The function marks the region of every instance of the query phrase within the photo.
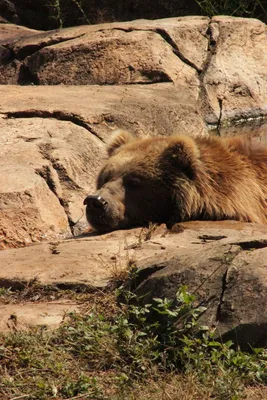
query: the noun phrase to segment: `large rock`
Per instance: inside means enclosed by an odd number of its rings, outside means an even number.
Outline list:
[[[178,91],[182,91],[197,111],[201,109],[203,120],[213,127],[231,121],[266,116],[266,77],[267,55],[266,25],[259,20],[229,17],[215,17],[210,20],[206,17],[185,17],[150,21],[142,20],[137,21],[74,27],[37,34],[33,32],[32,36],[24,35],[5,43],[0,70],[2,84],[26,83],[55,85],[56,84],[104,84],[108,85],[165,82],[173,82]]]
[[[39,326],[52,329],[58,327],[65,319],[67,313],[79,311],[79,305],[74,303],[73,301],[64,300],[58,301],[44,302],[31,302],[16,304],[0,304],[1,321],[0,322],[0,332],[4,332],[26,330]]]
[[[0,162],[0,249],[25,245],[48,238],[54,238],[70,236],[73,230],[73,226],[83,215],[83,200],[88,190],[94,190],[94,181],[97,170],[100,166],[104,151],[102,141],[81,127],[72,124],[71,122],[37,118],[27,119],[11,119],[7,121],[0,118],[1,135],[0,139],[2,155]]]
[[[265,24],[255,19],[247,19],[227,17],[215,17],[211,20],[210,27],[210,52],[208,58],[207,63],[202,75],[203,85],[207,95],[207,105],[215,111],[217,117],[220,118],[220,123],[225,124],[235,120],[244,120],[255,117],[266,116],[267,110],[267,76],[266,72],[267,60],[267,30]],[[213,117],[210,122],[214,122]]]
[[[39,31],[32,29],[27,28],[23,26],[19,26],[14,24],[10,24],[6,23],[8,24],[0,24],[0,45],[5,46],[10,45],[14,42],[16,42],[21,39],[24,38],[38,34],[40,34],[40,31]]]
[[[185,228],[185,231],[173,237],[168,235],[164,238],[154,238],[152,242],[166,249],[161,255],[159,253],[145,260],[139,257],[137,265],[140,269],[136,291],[144,303],[151,303],[155,297],[175,299],[175,295],[181,286],[185,285],[190,293],[194,293],[197,299],[196,305],[203,305],[208,308],[200,318],[200,323],[216,329],[216,336],[224,341],[229,339],[242,348],[248,350],[250,346],[257,347],[267,346],[267,336],[266,332],[267,322],[267,305],[266,301],[267,285],[267,230],[265,226],[248,225],[236,222],[225,222],[215,223],[187,223],[178,225]],[[177,244],[177,249],[168,249],[168,246],[175,240]]]
[[[66,288],[81,289],[85,288],[100,289],[106,288],[110,281],[122,272],[125,274],[128,265],[129,259],[133,257],[134,250],[128,249],[128,247],[137,243],[140,230],[128,234],[122,231],[100,236],[94,236],[83,237],[75,239],[38,244],[26,248],[16,249],[10,249],[0,252],[0,263],[1,267],[0,276],[0,282],[1,286],[21,289],[34,281],[43,286],[52,286],[60,288]]]
[[[204,63],[209,39],[205,36],[208,26],[208,18],[200,17],[185,19],[180,18],[152,21],[143,20],[126,23],[117,23],[69,28],[35,35],[29,38],[23,38],[15,43],[11,43],[8,47],[12,50],[13,58],[10,63],[15,61],[21,65],[20,73],[17,77],[19,83],[30,82],[37,84],[121,84],[126,83],[131,84],[161,82],[174,82],[183,86],[187,83],[188,89],[196,91],[199,81],[197,76],[196,69],[200,70]],[[2,69],[1,83],[14,83],[15,73],[13,80],[4,74],[10,69],[5,65]],[[196,45],[196,51],[192,52],[192,40]]]

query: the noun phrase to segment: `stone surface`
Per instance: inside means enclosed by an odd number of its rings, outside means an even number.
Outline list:
[[[5,23],[7,24],[0,24],[0,46],[9,45],[12,43],[27,37],[32,36],[39,34],[40,34],[40,31],[39,31],[22,26],[11,24]]]
[[[117,23],[69,28],[35,35],[29,38],[23,38],[15,43],[8,46],[14,56],[10,63],[21,62],[21,72],[18,79],[20,83],[31,82],[41,84],[107,84],[173,82],[192,91],[197,91],[198,80],[195,68],[203,66],[209,39],[205,35],[208,25],[208,18],[200,17],[186,19],[173,18],[164,20],[148,21],[142,20],[126,23]],[[2,69],[1,83],[15,83],[10,75],[4,76],[9,69],[6,65]],[[197,50],[193,56],[191,40],[196,42]],[[192,55],[192,60],[186,60]]]
[[[210,29],[211,33],[210,46],[211,51],[209,57],[203,76],[203,82],[208,98],[208,104],[215,112],[217,116],[221,118],[221,123],[226,123],[235,119],[247,119],[251,117],[266,115],[267,109],[267,84],[266,75],[267,57],[266,44],[267,34],[266,25],[258,20],[227,17],[215,17],[211,20]]]
[[[49,119],[53,118],[60,121],[69,121],[88,130],[89,132],[84,131],[85,135],[95,135],[105,142],[113,129],[120,128],[128,129],[137,135],[168,135],[174,132],[182,132],[192,135],[208,135],[208,130],[192,98],[187,96],[187,91],[177,90],[172,83],[161,83],[150,85],[119,85],[114,87],[93,85],[85,86],[21,86],[0,86],[0,93],[1,97],[0,112],[4,118],[2,123],[8,125],[11,118],[19,118],[28,119],[33,124],[33,117],[37,117]]]
[[[71,236],[74,222],[78,221],[83,215],[83,200],[88,190],[93,190],[96,171],[100,168],[101,158],[104,154],[102,141],[81,127],[66,121],[59,121],[52,119],[31,118],[27,119],[22,118],[5,120],[0,118],[1,135],[0,140],[2,152],[0,163],[1,174],[0,181],[0,249],[25,245],[44,239]]]
[[[266,25],[258,20],[220,16],[209,19],[205,17],[194,17],[172,18],[152,21],[141,20],[75,27],[41,33],[28,32],[22,35],[19,31],[15,41],[11,25],[10,40],[5,39],[0,65],[1,73],[0,83],[5,84],[25,83],[42,84],[72,84],[76,85],[91,84],[150,84],[161,82],[173,82],[178,91],[182,90],[195,105],[195,110],[201,110],[203,119],[213,127],[231,121],[266,116],[266,39]]]
[[[2,83],[2,79],[4,75],[8,83],[12,84],[16,84],[20,80],[20,76],[23,63],[19,60],[14,58],[13,52],[11,48],[12,44],[23,38],[41,33],[35,30],[24,27],[6,23],[7,24],[2,24],[0,20],[0,72],[0,83]]]
[[[30,302],[17,304],[5,304],[7,305],[0,304],[1,321],[0,322],[0,331],[5,332],[21,330],[25,330],[37,326],[53,329],[60,325],[64,320],[67,312],[71,312],[78,311],[79,309],[78,305],[73,302],[67,300],[52,302],[34,303]]]
[[[166,254],[158,255],[144,262],[141,258],[137,264],[141,270],[137,285],[136,293],[142,296],[143,302],[149,303],[156,297],[174,299],[177,291],[183,284],[187,287],[189,292],[196,295],[197,303],[206,306],[208,310],[200,317],[200,322],[216,329],[216,335],[223,340],[231,340],[244,349],[249,349],[249,345],[256,347],[266,346],[267,342],[266,328],[267,324],[266,314],[267,310],[266,296],[267,290],[267,227],[258,225],[237,223],[224,221],[216,223],[188,223],[179,225],[179,229],[183,226],[187,229],[175,237],[180,246],[173,252],[169,251],[166,259]]]
[[[142,229],[139,228],[131,231],[120,231],[111,233],[104,235],[98,235],[90,234],[86,236],[69,240],[38,244],[26,248],[16,249],[10,249],[0,252],[0,263],[1,267],[0,276],[0,284],[9,287],[10,285],[16,287],[24,286],[33,281],[37,281],[41,285],[50,285],[67,288],[91,287],[101,289],[106,287],[111,279],[114,278],[126,269],[130,260],[135,261],[136,245],[138,253],[140,251],[138,244]],[[146,249],[146,256],[162,253],[162,250],[152,244],[152,247]],[[178,245],[170,243],[170,247]]]

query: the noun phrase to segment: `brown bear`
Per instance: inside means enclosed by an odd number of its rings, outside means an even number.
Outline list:
[[[89,195],[84,201],[88,221],[93,228],[100,232],[105,232],[118,229],[145,225],[150,222],[165,223],[170,227],[177,222],[192,220],[215,220],[230,219],[260,223],[267,223],[267,148],[252,139],[237,137],[232,138],[204,137],[193,138],[185,136],[178,136],[143,138],[135,138],[129,133],[121,130],[114,133],[107,148],[109,159],[101,170],[97,179],[97,192],[93,195]]]

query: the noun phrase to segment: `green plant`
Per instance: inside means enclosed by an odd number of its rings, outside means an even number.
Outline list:
[[[49,0],[49,2],[48,7],[50,11],[51,19],[55,21],[58,28],[62,28],[63,26],[63,19],[60,0]]]
[[[73,312],[57,330],[50,332],[43,329],[34,329],[29,332],[13,332],[5,336],[0,336],[0,398],[10,399],[20,395],[28,399],[62,399],[78,397],[85,399],[138,399],[143,389],[149,384],[154,387],[144,399],[150,399],[152,391],[155,400],[169,397],[155,397],[157,392],[166,390],[167,382],[170,382],[169,392],[173,384],[178,385],[181,395],[172,399],[183,397],[183,390],[189,391],[194,386],[191,399],[197,398],[206,399],[213,395],[216,399],[233,400],[241,398],[246,384],[267,383],[267,354],[261,349],[253,349],[250,354],[233,349],[232,342],[222,343],[214,338],[214,333],[204,326],[199,325],[198,320],[205,309],[196,305],[196,296],[191,294],[183,286],[178,292],[174,300],[155,298],[152,304],[139,304],[142,300],[135,294],[122,287],[118,289],[119,298],[125,300],[118,305],[111,305],[111,296],[107,297],[107,304],[101,304],[100,297],[98,302],[100,309],[96,306],[84,315]],[[137,395],[129,395],[129,388]]]
[[[264,14],[265,18],[267,15],[267,10],[264,4],[261,0],[215,0],[217,1],[209,0],[195,0],[202,10],[204,14],[209,16],[220,15],[227,15],[245,17],[254,17],[256,18],[260,16],[260,14]]]

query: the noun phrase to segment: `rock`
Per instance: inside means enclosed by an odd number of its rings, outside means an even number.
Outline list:
[[[0,332],[19,331],[28,329],[32,327],[40,326],[46,329],[53,329],[57,327],[65,320],[66,312],[74,312],[79,310],[78,304],[67,300],[58,300],[54,302],[35,303],[31,302],[16,304],[5,304],[7,305],[0,304],[1,321],[0,324]]]
[[[93,190],[96,171],[99,169],[104,152],[102,141],[82,128],[67,121],[60,121],[50,119],[31,118],[27,119],[20,118],[6,120],[0,118],[0,124],[2,132],[1,139],[2,156],[0,162],[1,175],[0,182],[0,249],[25,245],[49,238],[55,238],[70,236],[73,230],[73,226],[83,215],[83,200],[89,190]],[[85,217],[81,226],[86,227]]]
[[[20,79],[20,75],[23,68],[23,63],[19,60],[14,57],[14,54],[11,48],[11,44],[23,38],[34,35],[41,32],[32,29],[7,23],[2,25],[0,22],[0,67],[1,73],[0,75],[4,74],[6,81],[10,84],[16,84]],[[2,77],[0,81],[1,82]]]
[[[18,41],[24,38],[40,34],[40,31],[35,30],[13,24],[9,24],[8,23],[4,24],[0,24],[0,45],[2,46],[6,46]]]
[[[55,119],[61,121],[69,121],[86,129],[85,136],[92,135],[97,137],[105,142],[112,130],[119,127],[127,129],[138,135],[168,135],[175,131],[187,133],[191,135],[208,135],[207,128],[200,114],[195,108],[193,98],[188,98],[187,89],[178,91],[170,82],[150,85],[119,85],[114,87],[93,85],[87,86],[42,86],[38,87],[32,86],[28,87],[12,86],[0,86],[0,94],[2,98],[0,106],[0,113],[4,118],[1,124],[9,124],[9,120],[23,118],[23,120],[29,119],[29,123],[33,124],[33,118],[38,117],[46,119]]]
[[[93,289],[93,290],[106,288],[112,280],[116,279],[120,280],[120,274],[124,275],[130,264],[135,262],[136,258],[135,255],[141,251],[142,257],[162,253],[163,250],[152,244],[151,248],[147,245],[144,255],[141,249],[140,243],[144,241],[143,228],[132,229],[134,230],[112,232],[104,235],[97,235],[92,233],[73,239],[49,242],[18,249],[8,249],[4,251],[0,251],[0,263],[1,267],[0,276],[0,286],[10,288],[21,289],[35,281],[42,286],[52,286],[60,288],[72,288],[76,289],[83,288]],[[177,248],[177,243],[170,242],[171,247]],[[167,229],[162,227],[158,229],[161,234]]]
[[[214,128],[233,121],[266,116],[266,85],[265,74],[267,61],[265,56],[266,52],[266,25],[258,20],[222,16],[209,19],[205,17],[195,17],[173,18],[152,21],[142,20],[76,27],[35,34],[24,38],[19,35],[16,41],[12,38],[5,46],[5,52],[10,52],[9,58],[4,54],[2,63],[0,83],[5,84],[23,83],[42,84],[70,84],[74,85],[93,84],[105,85],[169,82],[174,83],[178,91],[182,91],[189,104],[192,103],[197,111],[201,111],[204,121]]]
[[[266,43],[267,34],[266,25],[258,20],[254,19],[235,18],[222,16],[212,18],[210,26],[210,53],[208,61],[202,77],[204,86],[207,93],[208,100],[207,105],[215,111],[217,117],[220,118],[221,124],[226,124],[234,120],[242,120],[266,115],[267,91],[266,71],[267,61]],[[217,119],[213,119],[213,123],[217,123]]]
[[[68,29],[50,34],[45,34],[20,41],[13,46],[13,51],[20,59],[24,59],[27,68],[37,84],[121,84],[165,82],[174,82],[183,86],[186,81],[189,88],[197,90],[198,82],[195,63],[200,69],[205,61],[208,39],[204,36],[208,26],[208,19],[199,17],[186,21],[175,19],[154,21],[150,23],[146,21],[141,21],[133,23],[117,23]],[[197,51],[193,56],[191,41],[197,42]],[[65,74],[66,66],[69,72]],[[188,59],[192,55],[192,60]]]
[[[198,304],[205,305],[207,309],[200,319],[200,323],[216,329],[216,336],[224,341],[229,339],[246,351],[251,347],[261,347],[266,345],[267,341],[266,331],[267,323],[266,315],[267,307],[266,301],[267,283],[266,263],[267,255],[267,227],[258,225],[237,223],[224,221],[216,223],[199,223],[198,228],[195,223],[180,224],[186,229],[178,235],[174,235],[178,245],[176,251],[169,251],[146,260],[139,259],[137,264],[140,269],[136,291],[144,303],[151,303],[155,297],[174,299],[177,291],[183,284],[187,287],[189,292],[196,295]],[[167,248],[169,242],[174,239],[169,236],[163,239],[152,239]]]

